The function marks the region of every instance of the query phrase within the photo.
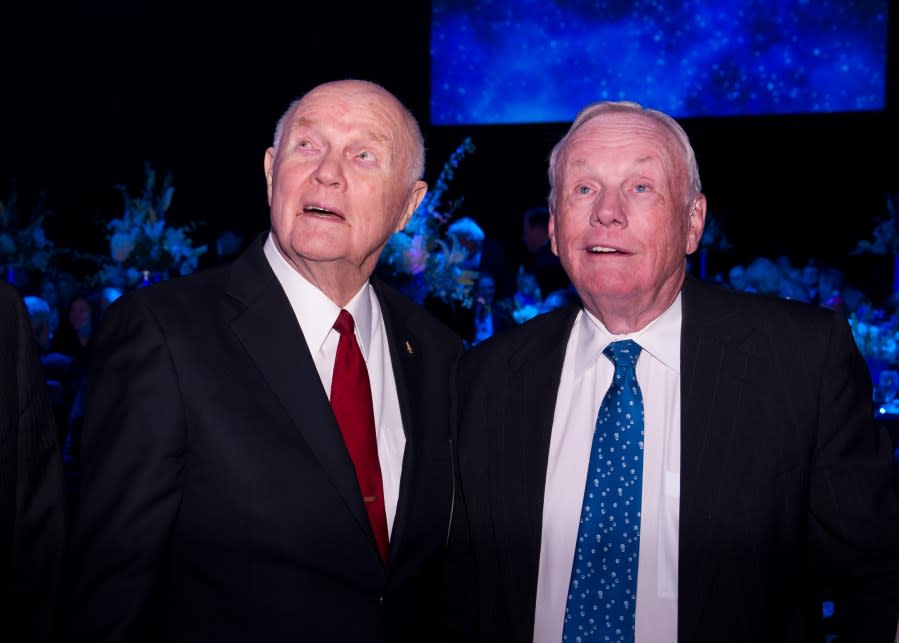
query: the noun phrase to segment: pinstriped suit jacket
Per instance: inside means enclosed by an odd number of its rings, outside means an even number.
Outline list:
[[[899,506],[891,480],[891,449],[885,432],[873,423],[870,378],[844,318],[816,306],[721,289],[688,277],[683,290],[678,640],[683,643],[806,641],[820,618],[822,587],[834,590],[844,635],[840,640],[892,643],[899,614]],[[451,552],[462,572],[455,574],[454,609],[457,640],[532,641],[546,468],[554,408],[567,341],[578,307],[547,314],[471,350],[461,365],[459,457],[467,521],[456,520]]]
[[[19,642],[50,640],[55,623],[58,591],[63,556],[65,523],[62,467],[55,426],[29,317],[18,291],[7,282],[0,282],[0,553],[0,639]]]

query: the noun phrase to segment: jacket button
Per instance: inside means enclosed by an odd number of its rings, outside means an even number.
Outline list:
[[[383,608],[385,600],[383,594],[379,594],[378,597],[378,606]]]

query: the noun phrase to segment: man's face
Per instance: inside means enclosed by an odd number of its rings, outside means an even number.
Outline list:
[[[686,172],[684,155],[674,137],[649,118],[636,114],[613,113],[600,115],[580,128],[564,151],[559,172],[559,191],[549,228],[552,247],[588,309],[596,314],[605,305],[628,306],[644,311],[656,301],[665,301],[667,306],[681,285],[685,274],[685,256],[697,248],[704,222],[705,200],[701,194],[689,208],[686,204]]]
[[[523,233],[522,237],[528,252],[534,253],[540,250],[546,243],[548,239],[547,227],[538,223],[532,223],[526,220],[523,222]]]
[[[70,304],[69,315],[70,325],[77,331],[79,331],[91,322],[91,310],[89,304],[83,299],[77,298]]]
[[[265,165],[273,235],[277,245],[290,264],[306,277],[328,271],[359,273],[366,279],[374,268],[381,250],[392,233],[402,228],[426,192],[426,183],[410,181],[410,165],[414,147],[399,105],[386,91],[354,80],[319,86],[304,97],[286,123],[276,152],[272,147],[266,152]]]

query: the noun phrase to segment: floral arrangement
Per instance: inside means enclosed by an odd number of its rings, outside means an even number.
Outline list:
[[[899,220],[899,193],[889,193],[885,195],[887,216],[880,220],[874,228],[872,240],[860,240],[851,254],[860,254],[867,253],[879,255],[893,255],[893,292],[899,292]]]
[[[873,240],[860,240],[851,254],[868,253],[882,255],[899,255],[899,230],[897,230],[897,218],[899,218],[899,208],[896,203],[899,199],[899,193],[886,194],[887,216],[879,221],[873,231]]]
[[[880,360],[887,363],[896,363],[899,349],[899,319],[896,314],[889,315],[882,309],[863,307],[849,315],[849,322],[857,345],[864,356],[869,360]]]
[[[899,407],[895,398],[899,384],[899,373],[896,369],[899,362],[899,317],[896,312],[888,313],[881,308],[863,307],[850,314],[848,320],[856,343],[866,362],[872,379],[874,399],[879,406],[880,412],[899,413]]]
[[[145,166],[146,177],[143,192],[138,196],[131,196],[123,185],[116,186],[122,195],[124,203],[123,215],[108,222],[111,263],[107,262],[100,270],[95,280],[102,284],[128,288],[166,279],[172,276],[191,274],[197,268],[199,257],[207,251],[206,245],[194,247],[191,237],[195,225],[177,227],[169,225],[166,220],[166,215],[171,204],[174,191],[171,174],[167,174],[157,189],[156,174],[148,162]]]
[[[54,243],[47,238],[43,226],[45,219],[52,213],[44,207],[43,195],[40,196],[35,207],[36,214],[24,218],[17,208],[16,194],[14,190],[6,203],[0,202],[0,268],[4,271],[3,278],[12,283],[16,283],[28,277],[32,273],[43,273],[48,271],[52,261],[59,251],[55,247]]]
[[[845,275],[839,270],[831,266],[818,266],[812,259],[800,270],[783,261],[776,262],[764,257],[757,257],[748,266],[736,265],[731,269],[727,285],[735,289],[755,292],[813,303],[842,312],[846,316],[857,346],[868,364],[876,386],[880,371],[891,366],[899,365],[899,310],[896,305],[899,300],[895,296],[884,302],[885,306],[876,306],[866,294],[845,281]]]
[[[516,276],[516,292],[511,296],[498,301],[497,306],[507,313],[516,324],[522,324],[544,311],[543,306],[544,300],[539,285],[535,276],[525,271],[523,266],[519,266],[519,270]]]
[[[444,204],[443,200],[459,164],[466,154],[474,151],[475,147],[470,137],[466,137],[445,163],[435,184],[429,191],[411,217],[405,228],[390,237],[379,260],[379,270],[389,275],[411,298],[420,303],[428,296],[436,297],[450,304],[458,303],[467,308],[472,306],[474,284],[469,271],[461,267],[468,253],[453,236],[445,233],[445,227],[461,204],[462,198]]]

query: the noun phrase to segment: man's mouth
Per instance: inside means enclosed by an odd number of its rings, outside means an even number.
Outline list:
[[[344,218],[341,214],[326,207],[318,205],[307,205],[301,210],[305,213],[313,214],[318,216],[327,217],[335,217]]]
[[[620,251],[615,248],[603,246],[594,246],[589,248],[588,247],[588,252],[594,254],[610,254],[619,253]]]

